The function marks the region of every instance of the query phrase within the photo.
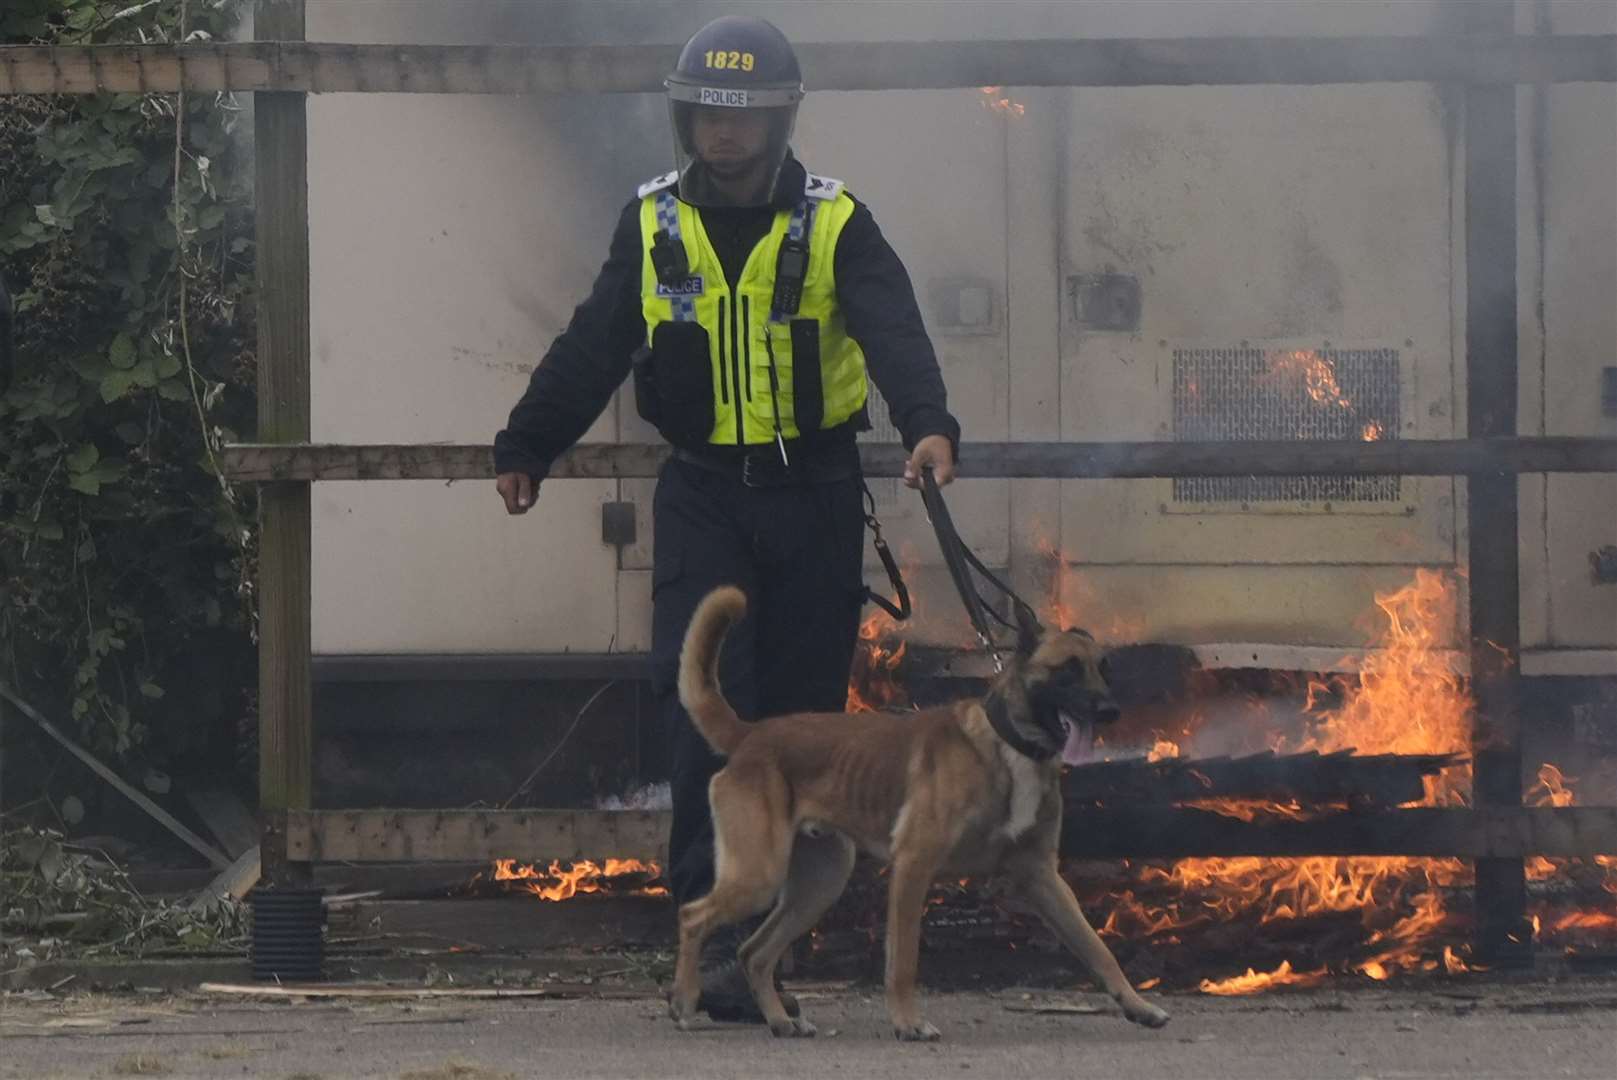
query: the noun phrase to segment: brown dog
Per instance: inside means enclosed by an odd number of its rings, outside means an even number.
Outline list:
[[[906,1040],[933,1040],[940,1032],[918,1014],[915,989],[921,916],[929,887],[940,874],[1006,874],[1134,1022],[1160,1028],[1169,1014],[1140,998],[1087,920],[1056,866],[1061,814],[1059,755],[1069,727],[1117,715],[1100,668],[1102,649],[1078,630],[1044,635],[1035,624],[1024,624],[1016,655],[983,698],[909,714],[809,714],[743,723],[718,689],[717,664],[724,633],[744,614],[746,601],[739,589],[724,586],[705,597],[686,632],[679,675],[679,696],[705,739],[729,761],[709,785],[716,849],[715,885],[709,895],[680,908],[680,948],[669,1012],[683,1028],[695,1014],[699,988],[698,956],[710,932],[775,905],[762,926],[740,948],[740,959],[759,1006],[775,1036],[815,1034],[812,1023],[788,1016],[774,987],[773,972],[786,947],[814,924],[844,889],[859,849],[891,863],[886,945],[886,997],[896,1036]]]

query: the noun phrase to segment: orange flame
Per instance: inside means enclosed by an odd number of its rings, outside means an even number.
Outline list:
[[[660,867],[655,863],[629,859],[607,858],[603,867],[589,860],[575,862],[565,867],[554,859],[545,870],[530,864],[520,864],[514,859],[495,859],[493,881],[521,881],[521,887],[543,900],[558,901],[569,899],[580,893],[594,893],[606,888],[606,879],[629,875],[660,876]],[[666,887],[652,885],[633,889],[631,895],[652,896],[668,896]]]
[[[1593,931],[1604,933],[1617,933],[1617,914],[1600,911],[1577,911],[1564,914],[1550,923],[1549,928],[1551,933],[1561,933],[1572,930]]]
[[[1107,610],[1099,595],[1082,575],[1073,569],[1073,556],[1044,536],[1035,540],[1036,549],[1049,567],[1049,587],[1039,615],[1045,625],[1062,629],[1082,628],[1104,643],[1140,641],[1145,636],[1146,624],[1139,616],[1127,617]]]
[[[985,86],[979,88],[984,97],[981,103],[988,110],[1006,116],[1023,117],[1026,112],[1025,105],[1001,94],[1003,86]]]
[[[1575,797],[1570,785],[1576,782],[1572,778],[1566,777],[1553,764],[1545,763],[1538,768],[1538,782],[1523,795],[1523,803],[1530,806],[1566,807],[1575,804]]]
[[[1387,623],[1374,649],[1364,657],[1356,684],[1313,682],[1309,688],[1309,709],[1320,717],[1314,734],[1293,749],[1328,753],[1350,749],[1365,754],[1440,754],[1465,751],[1469,745],[1472,702],[1461,678],[1441,657],[1445,630],[1454,626],[1457,593],[1450,579],[1441,573],[1420,569],[1410,585],[1374,598]],[[1435,805],[1465,805],[1469,800],[1469,768],[1460,765],[1427,780],[1427,803]],[[1344,690],[1346,699],[1335,709],[1319,709],[1319,704],[1332,690]]]
[[[1378,441],[1384,437],[1385,429],[1381,421],[1377,420],[1371,420],[1363,425],[1361,432],[1361,441]]]
[[[1454,944],[1445,891],[1471,883],[1471,870],[1464,860],[1366,857],[1328,858],[1209,858],[1180,860],[1167,867],[1135,866],[1131,885],[1113,894],[1100,932],[1175,943],[1184,931],[1220,922],[1251,918],[1259,925],[1331,915],[1359,920],[1368,954],[1344,968],[1381,981],[1409,971],[1460,973],[1477,969]],[[1308,685],[1309,732],[1297,738],[1275,733],[1268,742],[1275,752],[1354,752],[1362,754],[1447,754],[1468,750],[1473,706],[1464,681],[1446,659],[1446,646],[1456,626],[1456,582],[1441,573],[1419,570],[1409,585],[1374,596],[1381,624],[1355,678],[1327,676]],[[1051,563],[1050,588],[1041,616],[1052,626],[1086,625],[1104,639],[1136,640],[1141,634],[1116,619],[1109,627],[1098,613],[1101,606],[1065,554],[1047,541],[1038,546]],[[884,614],[876,614],[860,630],[862,661],[850,690],[850,708],[882,707],[903,697],[894,678],[904,647],[886,644],[895,627]],[[1256,993],[1280,985],[1313,985],[1328,977],[1328,968],[1298,973],[1287,962],[1274,971],[1199,984],[1210,994]],[[1306,818],[1312,811],[1295,802],[1209,798],[1182,804],[1246,820],[1264,817]],[[1470,802],[1470,766],[1464,762],[1427,779],[1423,805],[1464,806]],[[1572,780],[1547,763],[1524,802],[1559,806],[1572,805]],[[1578,912],[1544,920],[1549,930],[1617,930],[1617,916]],[[1155,763],[1183,756],[1180,743],[1157,731],[1146,757]],[[1617,855],[1592,859],[1604,871],[1604,889],[1617,896]],[[1331,401],[1334,377],[1327,363],[1309,382]],[[1534,875],[1559,874],[1565,861],[1538,859],[1528,865]]]
[[[1180,757],[1180,750],[1177,744],[1164,738],[1158,737],[1147,755],[1147,761],[1152,763],[1168,759]]]
[[[849,682],[847,708],[849,712],[875,711],[905,706],[907,696],[898,677],[898,669],[906,654],[907,645],[904,641],[892,642],[898,631],[894,620],[883,610],[864,621],[860,628]]]
[[[1269,376],[1273,378],[1286,378],[1301,379],[1305,391],[1316,403],[1333,405],[1343,408],[1350,408],[1352,403],[1340,387],[1333,364],[1328,358],[1311,350],[1278,350],[1268,354]]]
[[[1259,973],[1248,967],[1246,974],[1219,981],[1203,979],[1198,986],[1202,992],[1215,995],[1241,995],[1257,993],[1281,985],[1312,986],[1321,982],[1329,975],[1325,969],[1307,973],[1297,973],[1292,970],[1290,960],[1286,960],[1272,973]]]
[[[1354,968],[1373,979],[1386,979],[1403,970],[1435,970],[1440,962],[1427,952],[1447,921],[1442,889],[1468,880],[1463,861],[1396,858],[1242,858],[1181,859],[1168,869],[1140,868],[1138,882],[1173,889],[1182,899],[1161,910],[1148,910],[1130,891],[1120,895],[1101,932],[1118,934],[1125,925],[1147,935],[1181,931],[1189,926],[1256,915],[1259,924],[1330,914],[1358,914],[1375,952]],[[1444,631],[1453,625],[1455,596],[1451,582],[1442,575],[1421,570],[1409,586],[1375,597],[1386,624],[1354,683],[1316,683],[1309,688],[1309,711],[1315,718],[1314,730],[1292,747],[1276,739],[1276,750],[1415,754],[1455,752],[1468,746],[1471,703],[1458,676],[1439,657]],[[1245,820],[1278,816],[1301,819],[1310,813],[1298,804],[1216,798],[1185,804]],[[1319,982],[1325,972],[1295,973],[1285,964],[1276,972],[1201,984],[1207,993],[1255,993],[1276,985]],[[1469,771],[1461,766],[1428,781],[1427,803],[1464,804]],[[1151,753],[1158,759],[1177,754],[1178,747],[1159,736]],[[1443,962],[1450,971],[1465,965],[1451,947]],[[1323,703],[1331,692],[1340,694],[1340,703],[1328,708]]]

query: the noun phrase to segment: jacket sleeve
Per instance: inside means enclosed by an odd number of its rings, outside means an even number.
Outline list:
[[[555,458],[574,444],[599,417],[630,370],[632,353],[644,341],[645,327],[640,301],[641,253],[638,199],[624,209],[612,238],[609,254],[587,298],[577,307],[566,329],[556,338],[532,374],[527,389],[510,414],[507,426],[494,437],[494,457],[496,472],[527,472],[537,482],[546,476]]]
[[[864,351],[870,375],[889,406],[893,423],[908,450],[928,435],[946,435],[958,459],[959,423],[948,411],[946,389],[906,269],[881,232],[866,205],[856,202],[855,212],[839,236],[833,262],[839,303],[850,335]]]

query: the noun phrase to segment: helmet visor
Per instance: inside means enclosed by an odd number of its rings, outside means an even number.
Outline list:
[[[797,100],[777,105],[756,105],[757,97],[787,92],[710,88],[680,88],[716,95],[741,95],[748,103],[726,104],[703,104],[670,94],[670,111],[681,200],[697,206],[763,206],[771,203],[777,179],[786,156],[797,113]]]

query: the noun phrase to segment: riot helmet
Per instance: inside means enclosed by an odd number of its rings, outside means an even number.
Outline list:
[[[699,206],[760,206],[769,204],[789,144],[803,90],[798,59],[782,31],[761,17],[724,16],[705,25],[685,44],[674,70],[666,80],[681,200]]]

